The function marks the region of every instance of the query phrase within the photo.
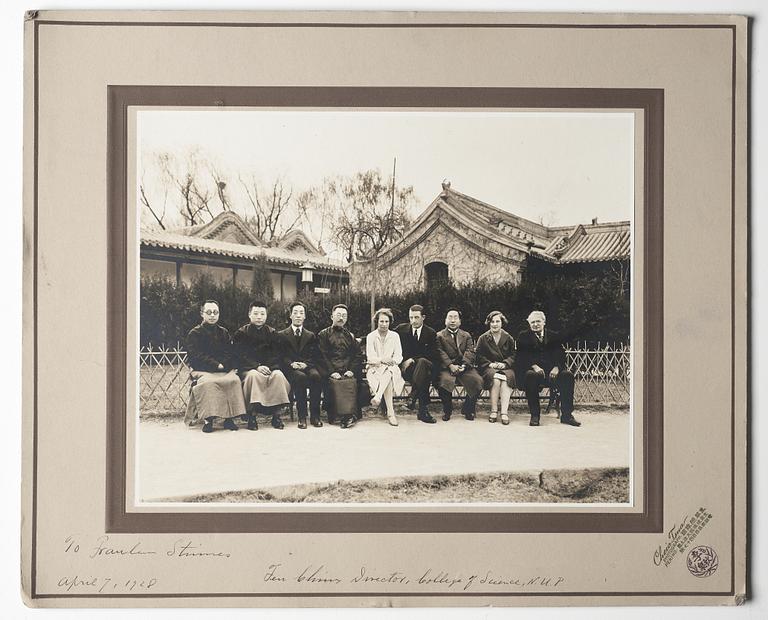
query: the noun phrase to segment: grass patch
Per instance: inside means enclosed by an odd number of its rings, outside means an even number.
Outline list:
[[[330,484],[306,484],[267,489],[259,489],[204,494],[158,501],[179,501],[197,503],[252,503],[275,502],[304,503],[368,503],[372,502],[455,503],[485,502],[496,503],[626,503],[629,499],[629,468],[597,468],[572,470],[548,470],[541,472],[503,472],[472,474],[404,477],[395,479],[348,481],[341,480]]]

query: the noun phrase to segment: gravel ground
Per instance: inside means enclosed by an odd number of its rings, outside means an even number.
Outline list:
[[[322,428],[299,429],[287,419],[285,430],[274,430],[263,420],[258,432],[218,430],[210,434],[202,434],[199,427],[187,428],[177,416],[143,419],[138,428],[137,497],[146,502],[169,501],[188,501],[192,498],[234,492],[231,502],[238,493],[274,494],[275,489],[293,487],[299,502],[302,485],[341,486],[326,490],[327,498],[304,501],[356,501],[332,499],[337,493],[366,498],[360,501],[401,501],[398,494],[409,494],[408,501],[475,501],[567,501],[546,496],[547,489],[532,489],[540,500],[504,499],[517,478],[502,477],[532,471],[538,486],[538,477],[543,471],[628,468],[630,464],[630,416],[626,409],[578,409],[575,416],[583,422],[580,429],[560,424],[555,414],[543,415],[541,427],[529,427],[526,409],[516,407],[510,425],[488,424],[488,410],[480,406],[477,420],[468,421],[456,413],[450,421],[428,425],[418,421],[412,411],[403,416],[404,407],[398,410],[400,425],[394,428],[372,410],[352,429],[345,430],[327,424]],[[434,487],[420,496],[419,485],[397,489],[397,485],[384,489],[384,481],[397,482],[431,476],[447,476],[456,482],[442,487],[440,500]],[[461,475],[480,475],[462,491]],[[518,497],[525,497],[521,487]]]

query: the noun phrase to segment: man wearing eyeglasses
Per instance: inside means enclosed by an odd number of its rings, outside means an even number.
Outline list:
[[[245,414],[245,404],[239,378],[236,372],[233,346],[228,330],[218,324],[220,314],[218,302],[214,300],[207,300],[202,304],[200,312],[202,323],[191,330],[186,339],[188,358],[193,384],[184,421],[191,426],[200,420],[204,420],[202,431],[208,434],[214,430],[214,420],[221,417],[225,429],[235,431],[239,429],[232,418]]]

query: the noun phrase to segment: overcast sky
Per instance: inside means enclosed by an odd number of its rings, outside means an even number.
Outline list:
[[[265,111],[239,110],[142,110],[138,118],[139,174],[147,164],[140,156],[155,151],[169,151],[181,156],[195,146],[221,169],[235,174],[252,172],[267,185],[279,174],[298,192],[320,183],[324,177],[378,168],[388,176],[397,157],[397,185],[412,185],[420,202],[416,216],[439,194],[444,177],[450,180],[454,189],[526,218],[558,226],[585,223],[596,217],[601,221],[630,220],[633,201],[633,117],[630,113],[522,112]]]

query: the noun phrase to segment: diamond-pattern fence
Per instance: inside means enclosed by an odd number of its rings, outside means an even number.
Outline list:
[[[628,405],[630,394],[630,349],[627,343],[597,343],[596,347],[589,347],[585,342],[581,347],[577,342],[575,347],[566,347],[566,363],[569,370],[575,374],[575,402]]]
[[[581,404],[628,405],[630,393],[630,349],[628,344],[607,343],[577,343],[566,348],[567,367],[575,374],[575,402]],[[186,363],[187,353],[179,346],[172,348],[150,346],[140,348],[139,357],[140,379],[140,410],[142,414],[178,414],[185,411],[189,397],[190,385],[190,372]]]
[[[190,370],[186,363],[187,353],[178,346],[174,348],[156,347],[149,346],[140,348],[139,359],[140,383],[140,413],[176,413],[183,412],[186,408],[189,397],[190,383]]]

